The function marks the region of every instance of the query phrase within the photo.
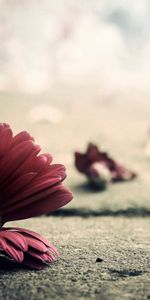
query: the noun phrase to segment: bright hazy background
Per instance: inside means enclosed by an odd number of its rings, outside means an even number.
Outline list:
[[[139,96],[144,99],[148,99],[150,92],[150,0],[104,0],[102,1],[94,0],[2,0],[0,2],[0,90],[4,91],[32,93],[41,93],[49,91],[55,86],[64,85],[70,86],[75,85],[86,86],[90,85],[96,87],[99,94],[107,97],[115,93],[125,92],[132,93],[133,97]]]

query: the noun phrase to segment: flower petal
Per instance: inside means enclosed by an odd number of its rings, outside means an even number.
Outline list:
[[[21,263],[33,269],[40,269],[47,265],[45,264],[51,263],[55,261],[59,254],[57,249],[46,239],[40,235],[32,231],[26,229],[14,227],[11,227],[7,228],[5,227],[0,230],[0,252],[9,257],[18,263]]]
[[[25,240],[24,236],[17,232],[5,230],[3,228],[0,232],[0,238],[2,237],[7,243],[7,241],[11,242],[13,246],[18,248],[23,251],[27,251],[28,249],[28,245],[26,239]]]
[[[72,198],[72,194],[61,185],[66,176],[66,170],[64,166],[60,164],[52,164],[52,155],[45,153],[39,155],[41,148],[34,143],[34,139],[30,134],[25,131],[22,132],[13,137],[12,131],[9,125],[4,123],[0,123],[0,215],[2,219],[2,223],[9,221],[21,219],[25,217],[27,218],[41,214],[43,212],[47,213],[68,203]]]
[[[14,259],[16,262],[21,263],[23,262],[24,256],[23,252],[22,251],[15,248],[11,245],[10,246],[7,242],[7,249],[6,247],[5,251],[8,255],[9,257],[10,255],[10,258]]]
[[[52,244],[44,237],[37,233],[30,230],[18,227],[12,228],[14,227],[10,227],[6,229],[12,230],[16,230],[18,232],[28,234],[29,236],[34,238],[38,240],[43,242],[46,246],[52,249],[56,255],[59,255],[59,253],[56,247]]]
[[[6,153],[6,154],[2,159],[0,162],[0,169],[3,176],[1,176],[0,180],[1,184],[6,178],[10,176],[10,174],[14,172],[19,166],[21,164],[28,158],[29,154],[31,154],[34,148],[34,145],[32,141],[26,141],[16,146]]]
[[[0,237],[0,251],[5,251],[6,247],[7,249],[7,244],[4,238]]]
[[[13,138],[13,142],[12,146],[14,147],[14,146],[19,144],[25,141],[32,140],[30,141],[34,141],[34,139],[28,132],[24,131],[23,131],[19,133]]]
[[[7,151],[8,151],[12,143],[13,138],[13,134],[11,129],[8,126],[8,128],[6,127],[1,134],[0,139],[0,157],[2,157],[6,152]]]
[[[10,212],[6,212],[3,216],[3,218],[4,222],[15,220],[24,219],[48,213],[53,211],[65,205],[69,202],[70,202],[73,197],[72,193],[67,189],[62,186],[59,186],[55,188],[56,191],[51,194],[51,189],[45,190],[42,192],[32,197],[32,199],[28,199],[24,200],[24,204],[23,206],[23,202],[17,210],[16,207],[13,211],[13,207]],[[36,200],[36,205],[35,203]],[[42,201],[42,206],[41,204]]]

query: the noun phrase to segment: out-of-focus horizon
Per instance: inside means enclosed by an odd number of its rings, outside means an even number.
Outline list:
[[[125,0],[121,1],[117,0],[94,1],[60,0],[18,1],[0,0],[0,7],[0,91],[5,91],[38,94],[36,93],[50,92],[54,85],[58,87],[60,85],[96,86],[99,90],[100,94],[110,94],[129,91],[138,95],[140,92],[147,100],[150,93],[150,78],[149,74],[150,68],[150,3],[148,0]]]

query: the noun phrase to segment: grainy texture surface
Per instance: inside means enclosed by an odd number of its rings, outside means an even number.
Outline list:
[[[150,175],[150,159],[146,157],[144,151],[149,123],[150,104],[145,102],[143,105],[140,101],[130,102],[120,101],[119,98],[103,102],[94,95],[80,90],[75,101],[75,92],[60,90],[57,94],[38,97],[21,96],[13,95],[0,95],[0,113],[1,121],[6,121],[11,123],[16,132],[23,129],[29,130],[45,150],[53,153],[56,160],[67,164],[68,174],[67,185],[71,188],[74,194],[74,199],[71,204],[52,215],[13,223],[36,231],[44,235],[60,249],[61,257],[57,262],[44,270],[36,272],[22,269],[15,265],[3,263],[0,272],[0,299],[4,300],[15,299],[25,300],[74,299],[100,299],[104,300],[137,299],[150,299]],[[112,185],[104,192],[95,192],[87,186],[85,177],[77,173],[73,166],[72,152],[77,149],[84,151],[86,144],[89,140],[96,142],[118,159],[139,173],[139,177],[132,182]],[[55,124],[46,122],[32,123],[29,117],[30,109],[43,102],[59,108],[66,114],[61,124]],[[99,257],[102,261],[96,262]]]
[[[150,219],[141,218],[103,217],[94,218],[92,217],[84,219],[79,217],[63,218],[47,217],[44,217],[20,223],[22,225],[45,234],[59,249],[61,253],[61,257],[57,262],[46,269],[38,272],[22,270],[20,269],[16,270],[11,268],[7,271],[0,271],[1,299],[68,299],[85,298],[89,299],[93,298],[100,299],[148,299],[150,296],[150,279],[149,275],[150,261],[150,246],[149,242],[150,238]],[[102,262],[95,262],[98,257],[102,259]]]

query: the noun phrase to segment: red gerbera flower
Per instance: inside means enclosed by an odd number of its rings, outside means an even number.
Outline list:
[[[64,166],[60,164],[52,164],[52,156],[48,154],[39,154],[41,148],[34,143],[34,138],[25,131],[13,136],[13,132],[8,124],[2,123],[0,126],[0,221],[1,225],[8,221],[30,218],[36,216],[53,211],[54,210],[67,204],[72,198],[71,192],[62,185],[62,181],[66,178],[66,171]],[[3,233],[6,238],[8,232],[6,228],[0,232],[0,239]],[[1,251],[6,251],[0,247]],[[14,234],[17,236],[18,232]]]
[[[132,171],[129,170],[121,164],[117,162],[113,159],[105,152],[99,150],[97,146],[91,143],[89,143],[86,153],[84,154],[77,152],[75,152],[75,165],[79,172],[84,173],[89,179],[89,180],[97,186],[101,187],[105,187],[105,186],[108,182],[127,181],[132,179],[136,177],[136,173]]]
[[[41,269],[45,264],[49,263],[54,262],[59,254],[58,250],[46,239],[44,238],[40,235],[32,231],[20,228],[14,228],[16,227],[12,228],[2,228],[0,231],[0,246],[1,252],[8,256],[18,263],[23,263],[23,265],[27,266],[34,269]]]

